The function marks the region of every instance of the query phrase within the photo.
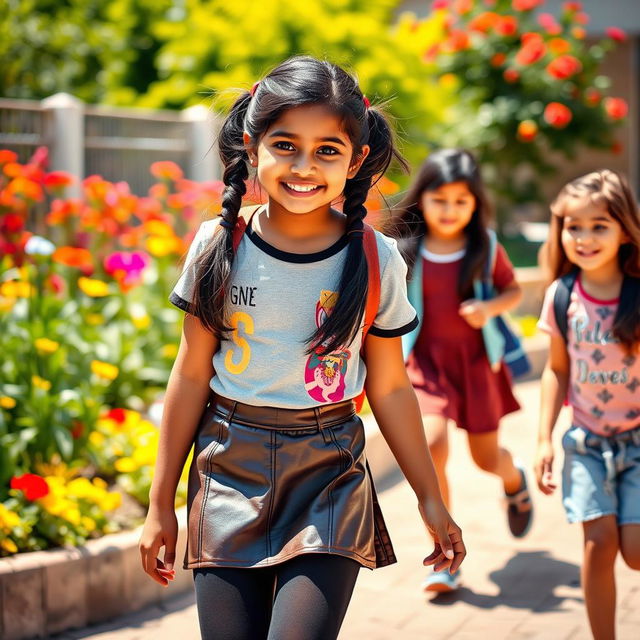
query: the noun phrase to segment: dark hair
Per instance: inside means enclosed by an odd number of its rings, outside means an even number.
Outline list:
[[[339,118],[353,146],[354,160],[360,156],[363,145],[369,145],[370,151],[356,175],[345,182],[343,210],[347,220],[348,248],[334,310],[308,340],[309,352],[315,350],[328,353],[350,343],[359,331],[366,303],[368,284],[368,269],[363,247],[363,221],[367,213],[364,203],[372,185],[385,171],[394,158],[406,167],[395,146],[391,129],[382,113],[367,105],[355,79],[336,65],[310,57],[301,56],[291,58],[280,64],[262,79],[252,91],[243,93],[236,101],[222,126],[218,142],[223,168],[222,225],[199,260],[196,290],[193,311],[207,328],[219,335],[229,331],[227,316],[228,303],[226,293],[233,263],[232,230],[240,210],[248,176],[248,156],[243,140],[243,132],[247,132],[255,144],[286,111],[299,106],[321,104],[332,110]]]
[[[489,239],[486,231],[491,215],[491,209],[488,201],[477,161],[469,151],[461,149],[442,149],[433,153],[424,161],[407,193],[395,209],[390,218],[386,230],[397,238],[400,249],[409,267],[408,275],[410,279],[423,238],[428,231],[422,210],[421,197],[424,192],[435,190],[444,185],[456,182],[464,182],[475,199],[475,208],[470,221],[464,230],[467,240],[467,246],[458,281],[458,293],[463,300],[473,296],[473,280],[480,277],[489,255]]]
[[[568,258],[562,245],[561,237],[567,204],[572,200],[589,200],[594,207],[605,209],[621,226],[630,241],[620,246],[618,256],[620,267],[623,273],[634,278],[640,278],[640,218],[637,204],[627,181],[623,175],[607,169],[602,169],[575,179],[563,187],[550,207],[552,214],[548,239],[540,253],[551,281],[561,277],[576,267]],[[613,335],[631,352],[640,342],[640,287],[635,287],[636,292],[635,299],[621,298],[612,329]]]

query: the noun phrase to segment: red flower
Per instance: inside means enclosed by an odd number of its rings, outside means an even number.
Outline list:
[[[470,43],[468,34],[464,31],[460,30],[453,30],[450,34],[449,38],[445,44],[445,49],[450,52],[458,52],[464,50],[468,48]]]
[[[518,81],[520,77],[519,72],[515,69],[509,68],[504,71],[503,76],[506,82],[512,84]]]
[[[528,11],[536,8],[544,3],[544,0],[512,0],[512,8],[517,11]]]
[[[615,97],[609,97],[604,99],[603,104],[605,111],[610,118],[614,120],[624,119],[628,113],[628,104],[624,99]]]
[[[72,425],[71,432],[72,438],[76,440],[80,438],[84,432],[84,425],[81,421],[77,420],[73,420]]]
[[[16,214],[9,213],[4,216],[0,219],[0,231],[6,234],[10,234],[17,233],[23,230],[24,226],[24,221],[22,217]]]
[[[622,152],[624,148],[622,144],[618,140],[611,145],[610,152],[616,155],[620,155]]]
[[[551,102],[545,108],[543,116],[546,122],[551,126],[555,128],[561,129],[567,126],[572,119],[572,112],[566,105],[556,102]]]
[[[448,0],[434,0],[432,3],[432,9],[434,10],[443,9],[447,8],[449,3]]]
[[[602,96],[600,92],[594,88],[588,88],[585,92],[585,99],[586,103],[590,106],[596,106],[601,100]]]
[[[627,40],[626,32],[619,27],[611,26],[605,30],[606,35],[611,39],[617,42],[623,42]]]
[[[62,171],[55,171],[48,174],[44,177],[44,187],[50,190],[57,190],[68,186],[74,182],[75,178],[69,173]]]
[[[126,419],[126,413],[124,409],[120,408],[114,408],[107,412],[106,416],[107,418],[119,423],[124,423]]]
[[[576,58],[569,55],[563,55],[553,60],[547,65],[546,70],[552,77],[563,80],[569,78],[582,70],[582,63]]]
[[[490,64],[494,67],[499,67],[503,65],[506,60],[506,55],[503,53],[499,52],[495,54],[494,54],[490,60]]]
[[[565,2],[563,5],[563,10],[566,12],[577,12],[582,10],[583,6],[581,2]]]
[[[511,36],[516,34],[518,29],[518,23],[517,19],[513,16],[502,16],[500,20],[496,23],[495,27],[495,31],[501,35],[506,36]]]
[[[580,13],[576,13],[574,17],[574,21],[579,24],[584,25],[588,24],[590,20],[590,18],[588,14],[581,12]]]
[[[0,149],[0,165],[8,163],[16,163],[18,158],[17,154],[12,151],[4,149]]]
[[[546,51],[546,47],[542,39],[543,38],[537,38],[529,37],[516,55],[516,62],[522,65],[529,65],[535,63],[545,55]]]
[[[527,120],[520,122],[517,131],[517,135],[520,140],[524,142],[529,142],[533,140],[536,136],[538,132],[538,125],[532,120]]]
[[[46,496],[49,492],[49,487],[45,479],[38,475],[27,473],[17,477],[15,476],[11,478],[10,485],[10,489],[18,490],[23,492],[27,500],[33,501]]]

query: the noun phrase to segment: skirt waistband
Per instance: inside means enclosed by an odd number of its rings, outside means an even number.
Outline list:
[[[315,431],[335,426],[348,420],[356,415],[355,402],[351,400],[305,409],[295,409],[255,406],[246,404],[212,393],[209,402],[209,409],[228,421],[252,427],[270,430],[306,430]]]

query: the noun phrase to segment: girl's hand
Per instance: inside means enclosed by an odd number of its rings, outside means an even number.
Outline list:
[[[467,322],[470,326],[476,329],[482,328],[486,323],[490,316],[489,315],[487,306],[485,302],[477,299],[471,299],[462,302],[459,308],[459,313]]]
[[[139,545],[143,569],[153,580],[166,587],[175,577],[174,563],[178,529],[177,518],[173,509],[159,510],[151,507],[144,525]],[[158,558],[159,550],[165,546],[164,562]]]
[[[419,510],[425,524],[435,543],[433,552],[423,560],[423,566],[433,565],[436,572],[447,569],[452,573],[456,573],[466,554],[466,549],[462,537],[461,529],[451,518],[443,503],[427,500],[419,504]]]
[[[554,456],[553,444],[549,441],[541,441],[538,445],[534,467],[537,483],[539,488],[544,494],[549,495],[553,493],[557,486],[553,480],[552,471]]]

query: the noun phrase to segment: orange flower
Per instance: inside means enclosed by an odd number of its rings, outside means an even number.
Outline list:
[[[582,70],[582,63],[576,58],[569,55],[563,55],[551,61],[546,68],[548,74],[557,79],[564,80],[574,75]]]
[[[518,22],[515,16],[502,16],[495,26],[495,31],[501,35],[506,37],[511,36],[516,34],[518,29]]]
[[[95,201],[103,202],[109,190],[112,185],[108,182],[98,175],[93,175],[86,178],[83,182],[84,191],[87,199]]]
[[[56,262],[63,265],[82,269],[88,267],[93,267],[92,253],[86,249],[67,246],[56,249],[51,258]]]
[[[16,153],[12,151],[4,149],[0,149],[0,165],[3,165],[7,163],[13,163],[17,162],[18,157]]]
[[[582,10],[583,6],[581,2],[573,1],[568,1],[570,2],[565,2],[563,5],[563,11],[568,12],[578,12]]]
[[[580,40],[586,38],[587,33],[585,29],[581,27],[577,26],[572,28],[571,33],[574,38]]]
[[[573,116],[571,110],[566,105],[556,102],[550,102],[545,108],[543,116],[546,122],[551,126],[558,129],[565,128],[571,121]]]
[[[464,15],[470,12],[473,8],[474,0],[455,0],[452,9],[460,15]]]
[[[516,55],[516,62],[522,65],[529,65],[534,63],[541,59],[546,54],[546,47],[541,38],[528,38],[525,43]]]
[[[47,224],[54,225],[64,223],[69,217],[79,215],[79,211],[82,203],[77,199],[57,199],[52,202],[51,211],[47,214],[46,219]]]
[[[177,180],[183,177],[182,169],[175,163],[171,161],[158,161],[151,164],[150,171],[153,176],[159,179],[166,180]]]
[[[624,99],[616,97],[608,97],[604,99],[603,104],[605,111],[610,118],[614,120],[619,120],[625,118],[628,113],[628,104]]]
[[[467,49],[470,43],[468,34],[461,30],[452,30],[448,39],[445,45],[445,50],[452,53],[458,52]]]
[[[22,198],[26,200],[38,202],[44,200],[44,193],[40,185],[27,178],[20,176],[16,177],[7,185],[6,190],[9,194]]]
[[[494,54],[490,60],[490,64],[494,67],[499,67],[503,65],[506,60],[506,55],[503,53],[499,52],[499,53]]]
[[[544,0],[512,0],[512,8],[517,11],[529,11],[534,9],[544,3]]]
[[[469,21],[468,26],[469,30],[484,33],[486,33],[494,27],[500,19],[500,16],[494,12],[483,12],[474,17]]]
[[[529,142],[533,140],[536,136],[538,132],[538,125],[532,120],[525,120],[520,122],[517,130],[517,135],[520,140],[524,142]]]
[[[582,25],[585,25],[589,23],[590,19],[589,15],[583,12],[580,12],[575,14],[574,19],[575,22]]]
[[[557,55],[561,55],[567,53],[571,48],[571,44],[566,40],[562,38],[557,37],[551,39],[548,44],[549,48],[553,53]]]

